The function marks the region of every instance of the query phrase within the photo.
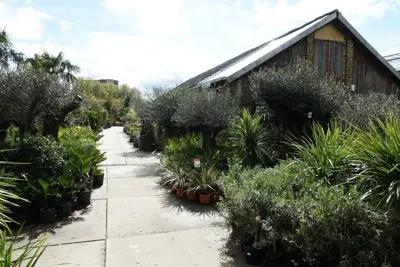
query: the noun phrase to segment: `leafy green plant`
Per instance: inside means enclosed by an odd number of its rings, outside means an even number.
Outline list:
[[[259,115],[251,115],[249,109],[243,109],[241,116],[234,122],[230,132],[231,136],[230,140],[232,145],[236,149],[239,158],[243,158],[243,165],[253,167],[258,164],[267,165],[273,163],[273,152],[271,148],[273,142],[271,137],[263,126],[261,122],[262,117]]]
[[[359,188],[365,193],[363,198],[368,198],[380,206],[384,205],[390,207],[392,206],[399,207],[400,201],[400,119],[391,113],[384,119],[378,119],[369,122],[369,131],[361,130],[355,143],[353,151],[355,155],[355,162],[361,170],[360,176],[360,183]]]
[[[31,164],[19,165],[15,165],[10,169],[18,173],[24,173],[28,174],[28,178],[37,179],[41,178],[46,179],[52,177],[61,175],[66,162],[66,152],[64,148],[51,137],[37,136],[27,136],[21,140],[20,144],[14,149],[4,153],[4,155],[9,161],[18,162],[27,162]]]
[[[347,181],[351,176],[353,169],[351,162],[352,156],[352,146],[357,137],[353,128],[344,124],[342,125],[336,121],[332,121],[327,127],[319,124],[313,124],[311,131],[312,135],[309,137],[306,136],[298,139],[294,138],[295,137],[290,138],[291,144],[295,149],[296,157],[301,161],[307,164],[307,168],[312,174],[316,180],[324,182],[328,184],[335,184],[347,182]]]
[[[190,191],[198,191],[202,193],[207,193],[211,191],[216,191],[216,186],[215,186],[218,178],[220,174],[214,167],[215,166],[209,166],[203,165],[200,169],[199,171],[193,170],[190,175],[191,175],[190,184],[192,185],[189,190]]]
[[[76,178],[65,175],[64,175],[59,178],[58,179],[57,181],[60,188],[59,189],[60,195],[62,199],[66,199],[70,197],[74,194],[76,185],[75,179]]]
[[[20,246],[18,246],[20,231],[14,236],[11,231],[7,230],[0,230],[0,266],[3,267],[33,267],[37,266],[39,258],[41,257],[46,248],[46,244],[47,238],[46,236],[38,238],[34,241],[30,240],[28,244]]]
[[[14,186],[13,182],[15,179],[8,176],[5,171],[5,167],[12,165],[17,165],[20,163],[0,161],[0,167],[1,165],[0,174],[0,225],[2,229],[0,232],[0,266],[4,267],[17,266],[33,267],[36,266],[38,260],[46,248],[45,242],[47,238],[45,235],[33,241],[29,241],[28,245],[17,246],[21,230],[15,235],[13,235],[7,224],[13,221],[6,214],[10,212],[9,207],[12,206],[17,206],[16,201],[26,201],[17,195],[13,194],[12,190]]]

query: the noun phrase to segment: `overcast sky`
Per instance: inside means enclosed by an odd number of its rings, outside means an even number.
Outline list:
[[[82,68],[81,76],[95,78],[111,78],[145,90],[153,85],[174,85],[189,78],[250,48],[264,42],[327,12],[337,8],[374,47],[383,55],[400,51],[400,0],[203,0],[0,0],[0,27],[4,27],[11,35],[15,48],[29,56],[44,50],[54,53],[63,51],[68,59]]]

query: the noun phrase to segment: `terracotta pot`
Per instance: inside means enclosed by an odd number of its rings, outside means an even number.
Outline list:
[[[219,201],[219,197],[220,197],[218,192],[212,192],[211,195],[211,202],[213,203],[217,203]]]
[[[196,193],[193,191],[191,191],[187,193],[187,199],[190,200],[196,200]]]
[[[176,188],[171,184],[170,183],[169,188],[172,193],[175,193],[176,192]]]
[[[211,194],[205,194],[201,193],[199,194],[200,204],[205,205],[209,205],[211,202]]]
[[[183,198],[185,194],[185,190],[180,188],[178,188],[177,191],[177,197],[179,198]]]

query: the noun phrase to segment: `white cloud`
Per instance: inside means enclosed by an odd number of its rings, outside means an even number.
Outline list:
[[[120,21],[129,26],[130,32],[123,35],[105,32],[89,33],[90,41],[73,46],[59,45],[50,39],[40,45],[33,45],[27,42],[17,44],[22,51],[39,52],[45,48],[54,53],[64,50],[66,57],[81,67],[82,75],[97,78],[112,78],[120,80],[120,82],[144,88],[152,84],[173,84],[187,79],[240,53],[336,8],[340,10],[347,19],[357,27],[369,19],[379,19],[391,8],[395,0],[344,0],[328,1],[312,0],[301,0],[296,2],[280,0],[275,2],[254,0],[249,9],[249,1],[237,1],[230,4],[218,4],[211,0],[195,1],[185,0],[104,0],[102,5],[110,11],[110,16],[116,15]]]
[[[43,36],[44,26],[44,22],[54,19],[54,17],[44,12],[35,9],[29,6],[25,6],[17,8],[15,8],[8,6],[4,3],[0,3],[0,27],[5,27],[8,33],[10,33],[13,39],[36,40],[41,40]]]
[[[76,23],[63,20],[61,20],[60,23],[60,25],[62,32],[66,32],[70,31],[73,26],[78,26],[78,24],[76,24]]]

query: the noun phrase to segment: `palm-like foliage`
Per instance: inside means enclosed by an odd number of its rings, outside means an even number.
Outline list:
[[[272,139],[265,128],[263,126],[261,122],[262,117],[259,115],[251,115],[248,109],[243,109],[242,114],[234,123],[231,130],[231,139],[232,145],[238,152],[240,157],[243,158],[243,164],[247,166],[254,166],[258,164],[265,164],[267,159],[271,160],[272,158],[270,147],[272,144]]]
[[[2,229],[0,232],[0,267],[8,267],[12,266],[19,267],[25,266],[26,267],[33,267],[37,265],[38,260],[44,251],[46,247],[45,243],[47,238],[46,236],[40,238],[35,241],[29,241],[29,243],[21,246],[17,246],[20,233],[19,231],[16,235],[13,235],[11,231],[8,227],[8,223],[13,222],[7,215],[9,211],[8,207],[13,205],[15,206],[14,202],[24,200],[18,196],[10,192],[10,189],[14,186],[12,182],[14,179],[5,175],[4,168],[0,168],[0,225]],[[12,164],[19,164],[8,162],[0,161],[0,167]]]
[[[76,81],[76,77],[73,75],[81,70],[77,65],[73,65],[70,61],[65,59],[63,52],[58,53],[58,55],[54,56],[50,54],[46,51],[41,54],[35,54],[33,58],[27,58],[26,63],[32,67],[37,71],[41,70],[46,72],[50,74],[57,75],[59,78],[69,82]]]
[[[319,124],[314,124],[312,127],[312,137],[304,137],[297,141],[292,138],[290,138],[293,145],[296,151],[297,156],[302,162],[306,163],[309,169],[316,179],[321,180],[329,184],[336,184],[346,181],[351,171],[351,148],[355,138],[355,133],[354,129],[348,126],[342,126],[337,122],[333,120],[326,128]]]
[[[13,46],[9,36],[5,29],[4,29],[0,31],[0,69],[3,68],[7,68],[9,67],[11,62],[16,64],[18,65],[22,63],[24,59],[23,53],[19,53],[15,51],[12,47]]]
[[[360,189],[365,192],[364,197],[369,198],[379,205],[395,206],[399,207],[400,201],[400,122],[399,118],[390,113],[384,120],[378,119],[375,121],[370,121],[368,131],[361,131],[354,146],[354,153],[357,160],[354,162],[358,163],[363,171],[361,172]]]

